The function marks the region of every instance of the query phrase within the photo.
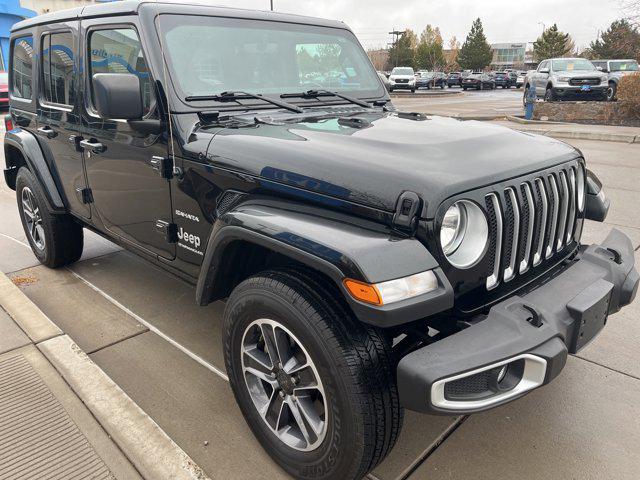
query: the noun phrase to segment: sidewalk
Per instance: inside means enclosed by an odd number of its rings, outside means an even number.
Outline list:
[[[62,479],[206,479],[205,474],[102,370],[93,363],[79,347],[44,315],[5,275],[0,273],[0,480],[37,478]]]
[[[559,138],[578,139],[604,141],[610,141],[628,143],[640,143],[640,127],[611,126],[603,125],[592,125],[569,123],[560,123],[533,121],[526,121],[517,117],[511,117],[506,120],[502,120],[494,122],[517,130]]]

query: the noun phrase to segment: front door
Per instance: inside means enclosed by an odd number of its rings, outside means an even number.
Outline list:
[[[83,200],[83,192],[86,187],[86,180],[82,163],[82,156],[77,146],[81,126],[76,93],[80,83],[77,72],[78,31],[79,21],[70,21],[58,24],[48,25],[39,29],[39,91],[37,107],[37,135],[44,152],[52,160],[51,164],[55,165],[70,211],[78,216],[90,218],[90,205]]]
[[[138,247],[168,259],[175,258],[175,243],[169,243],[165,230],[160,227],[172,223],[170,188],[169,181],[161,176],[151,165],[153,156],[165,157],[167,153],[166,136],[136,131],[124,120],[100,118],[95,110],[92,95],[92,76],[97,73],[134,73],[140,80],[145,118],[158,118],[158,111],[155,99],[154,84],[147,66],[137,31],[132,23],[107,24],[103,19],[82,21],[85,62],[85,92],[83,104],[83,143],[87,177],[93,200],[93,208],[105,229]]]

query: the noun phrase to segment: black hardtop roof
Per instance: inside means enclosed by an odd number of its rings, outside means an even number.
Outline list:
[[[41,15],[15,23],[11,30],[13,32],[34,26],[70,20],[86,18],[137,14],[140,8],[144,6],[154,6],[160,10],[172,13],[191,13],[197,15],[205,15],[262,20],[266,20],[341,28],[347,28],[343,22],[306,16],[265,11],[215,6],[196,2],[184,3],[179,3],[169,0],[127,0],[96,5],[91,5],[53,12]]]

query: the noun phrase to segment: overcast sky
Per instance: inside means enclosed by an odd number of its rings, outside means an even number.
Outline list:
[[[534,41],[542,31],[543,23],[548,27],[555,22],[560,29],[570,33],[579,47],[586,47],[597,35],[599,30],[605,30],[613,20],[622,17],[621,0],[402,0],[274,0],[274,10],[341,20],[347,23],[355,32],[365,47],[383,47],[392,39],[387,33],[395,29],[411,28],[419,34],[427,24],[439,26],[446,44],[454,34],[462,43],[474,19],[481,17],[485,33],[490,43],[497,43]],[[261,9],[269,9],[269,0],[197,0],[203,3]]]

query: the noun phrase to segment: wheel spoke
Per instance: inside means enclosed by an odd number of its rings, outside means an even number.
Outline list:
[[[301,415],[313,432],[316,437],[321,434],[323,427],[323,419],[318,414],[313,404],[313,399],[309,396],[298,396],[297,401]]]
[[[245,367],[245,372],[258,378],[259,379],[264,381],[273,386],[277,385],[277,380],[269,373],[262,370],[250,367]]]
[[[278,354],[278,350],[276,345],[275,334],[274,330],[272,326],[268,324],[261,324],[260,326],[264,340],[265,344],[265,349],[269,356],[271,361],[272,365],[277,366],[281,363],[280,358]]]
[[[283,399],[279,396],[278,392],[274,390],[268,402],[260,413],[269,426],[275,431],[279,430],[282,419],[282,415],[285,403]]]
[[[313,440],[309,431],[307,423],[305,421],[305,417],[297,401],[291,398],[287,400],[287,404],[294,420],[308,445],[312,443]]]
[[[273,329],[274,333],[274,341],[277,351],[278,357],[280,362],[283,366],[287,364],[290,360],[294,358],[290,342],[290,339],[286,332],[276,327]]]

